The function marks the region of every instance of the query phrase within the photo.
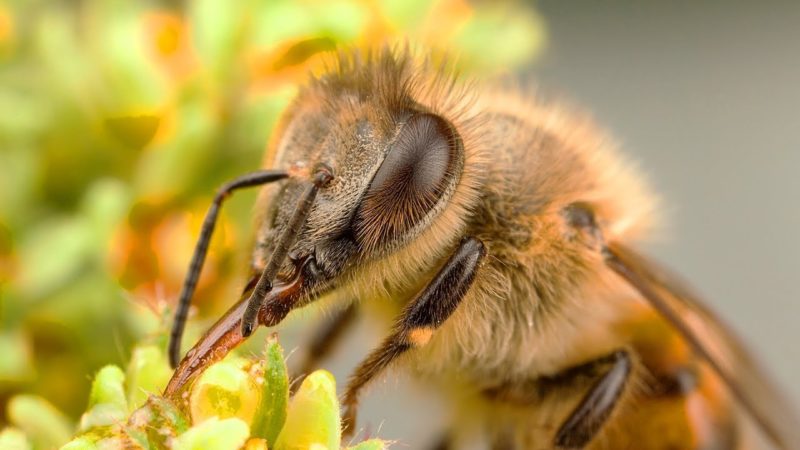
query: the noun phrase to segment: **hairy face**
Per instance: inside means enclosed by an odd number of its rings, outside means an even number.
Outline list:
[[[318,79],[302,91],[286,115],[276,143],[274,165],[311,174],[320,164],[330,167],[335,178],[319,193],[282,272],[289,273],[298,260],[312,260],[318,287],[327,286],[349,268],[396,251],[422,232],[445,206],[457,186],[464,164],[463,143],[458,131],[451,121],[415,99],[409,89],[408,68],[405,61],[384,55],[378,59],[361,63],[341,64],[338,71]],[[266,260],[293,213],[304,187],[304,176],[288,181],[261,203],[266,209],[259,236],[256,263]]]

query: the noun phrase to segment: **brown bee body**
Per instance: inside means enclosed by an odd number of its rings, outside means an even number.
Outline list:
[[[358,367],[344,397],[346,431],[356,432],[355,415],[360,389],[396,361],[432,383],[440,384],[453,401],[454,423],[471,424],[497,448],[740,448],[745,442],[736,405],[752,400],[746,379],[732,379],[739,358],[724,329],[688,327],[688,332],[668,319],[671,310],[687,320],[707,316],[661,278],[658,269],[628,250],[651,230],[657,205],[643,182],[617,153],[614,143],[585,119],[506,89],[459,83],[442,70],[408,55],[386,52],[340,56],[337,67],[315,79],[302,90],[275,132],[264,166],[291,169],[292,176],[279,188],[265,188],[259,202],[259,232],[252,266],[261,274],[284,242],[290,242],[289,255],[262,294],[245,292],[260,310],[259,322],[274,326],[289,310],[324,298],[332,302],[383,302],[400,305],[400,315],[385,342]],[[322,166],[334,177],[312,193],[313,205],[301,218],[296,206],[308,187],[307,178]],[[177,393],[192,374],[209,362],[193,354],[182,362],[167,393]],[[239,340],[237,317],[226,321],[225,349]],[[766,433],[785,449],[792,442],[778,425]],[[295,292],[289,300],[270,292],[273,282],[284,292]],[[198,347],[220,340],[212,330]],[[283,240],[294,222],[301,223],[290,241]],[[649,305],[667,299],[667,313]],[[757,421],[764,418],[761,408],[753,408]],[[707,346],[715,346],[711,356],[702,352]],[[453,428],[452,437],[457,443],[460,430]],[[289,279],[300,288],[285,289]]]

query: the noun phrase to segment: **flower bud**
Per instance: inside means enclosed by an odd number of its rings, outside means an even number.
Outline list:
[[[168,364],[167,359],[159,347],[155,345],[141,345],[134,348],[127,370],[127,399],[132,408],[136,408],[144,404],[150,394],[158,394],[170,378],[172,371]]]
[[[196,382],[192,389],[190,397],[190,410],[193,423],[199,423],[211,417],[223,418],[237,417],[246,423],[250,423],[260,402],[261,395],[259,387],[254,379],[246,369],[250,363],[245,360],[240,360],[233,359],[220,362],[209,367]]]
[[[304,381],[290,403],[285,424],[278,438],[275,446],[275,450],[306,450],[314,445],[318,445],[329,450],[338,450],[341,437],[339,407],[336,391],[335,379],[328,371],[318,370],[309,375]]]
[[[82,431],[101,426],[110,425],[124,421],[128,414],[128,409],[124,386],[125,375],[119,367],[109,365],[102,368],[96,375],[91,388],[88,408],[81,418],[80,427]]]
[[[194,450],[215,449],[224,450],[228,449],[233,450],[241,448],[245,443],[248,438],[249,432],[247,424],[239,418],[233,417],[222,420],[212,417],[191,428],[186,432],[175,439],[172,448],[174,450]]]

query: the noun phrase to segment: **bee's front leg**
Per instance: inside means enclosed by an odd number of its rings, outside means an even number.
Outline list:
[[[588,364],[590,365],[605,364],[610,360],[611,366],[592,386],[573,411],[560,427],[554,441],[555,447],[569,449],[584,448],[600,430],[613,411],[628,381],[633,366],[629,354],[625,351],[621,350]]]
[[[376,350],[369,354],[355,370],[349,382],[342,401],[345,411],[343,417],[343,434],[346,438],[354,433],[359,392],[399,356],[411,349],[426,345],[435,331],[452,313],[464,297],[475,278],[479,265],[485,254],[485,248],[480,240],[473,238],[464,238],[453,254],[433,279],[403,311],[396,322],[391,333]]]

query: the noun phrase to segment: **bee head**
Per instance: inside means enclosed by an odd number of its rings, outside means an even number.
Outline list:
[[[263,214],[255,256],[255,266],[267,260],[293,213],[307,181],[317,167],[326,166],[335,177],[319,191],[282,271],[288,273],[294,270],[300,261],[307,261],[310,273],[306,275],[320,285],[333,281],[350,268],[390,254],[407,245],[427,229],[448,205],[461,179],[465,161],[464,145],[460,131],[451,119],[423,98],[415,97],[410,62],[387,51],[362,61],[357,57],[339,61],[338,69],[314,80],[302,90],[283,118],[272,143],[270,166],[289,168],[300,175],[288,180],[279,189],[266,191],[259,204]]]

